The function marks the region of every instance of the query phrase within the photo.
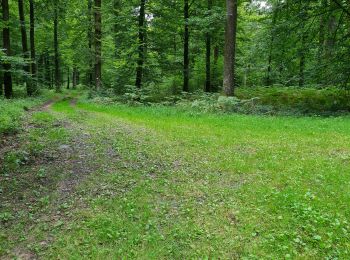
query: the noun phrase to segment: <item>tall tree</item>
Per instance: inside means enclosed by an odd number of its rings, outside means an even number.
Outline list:
[[[92,87],[93,85],[93,77],[94,63],[92,58],[91,57],[93,53],[93,32],[92,9],[92,0],[88,0],[88,25],[87,29],[88,31],[87,35],[88,39],[89,57],[89,61],[88,78],[88,83],[89,87]]]
[[[277,1],[277,2],[273,8],[272,13],[272,18],[271,29],[270,42],[268,58],[267,76],[266,79],[266,85],[269,86],[272,84],[272,60],[273,57],[272,57],[274,46],[276,34],[276,26],[278,14],[280,8],[279,1]]]
[[[183,67],[184,65],[183,72],[183,90],[184,92],[188,92],[189,90],[189,0],[184,0],[184,58],[184,62]]]
[[[95,86],[97,90],[101,88],[102,84],[102,60],[101,56],[102,44],[102,27],[101,6],[101,0],[94,0],[94,11],[95,31]]]
[[[59,49],[58,34],[58,22],[59,24],[58,17],[58,11],[59,5],[56,0],[55,2],[54,11],[54,53],[55,59],[54,57],[55,63],[55,83],[56,91],[59,92],[61,88],[61,84],[60,65]]]
[[[210,92],[212,91],[211,80],[211,34],[209,30],[208,30],[206,34],[206,85],[205,90],[206,92]],[[210,15],[210,13],[212,6],[212,0],[208,0],[208,4],[207,2],[208,8],[208,15]]]
[[[0,71],[0,99],[3,95],[3,73],[4,72]]]
[[[234,96],[235,80],[235,65],[236,45],[237,25],[238,7],[237,0],[226,0],[227,15],[226,20],[225,44],[224,59],[224,78],[223,85],[226,96]]]
[[[35,39],[35,9],[34,0],[29,0],[30,6],[30,43],[31,63],[31,74],[32,78],[31,87],[34,94],[36,90],[36,82],[37,73],[36,58]]]
[[[306,28],[305,28],[308,17],[307,18],[308,13],[307,12],[308,4],[304,1],[301,0],[299,3],[300,7],[299,15],[301,20],[300,24],[301,30],[301,36],[299,54],[299,87],[303,87],[305,82],[305,75],[306,55],[306,46],[305,46],[307,42],[307,33]]]
[[[12,78],[11,69],[12,69],[10,61],[8,60],[11,55],[11,45],[10,38],[9,17],[9,7],[8,0],[2,0],[3,21],[4,25],[3,30],[3,48],[5,49],[5,53],[7,57],[7,59],[3,61],[4,77],[3,76],[4,83],[4,93],[6,98],[11,98],[13,94],[12,83]]]
[[[23,57],[25,60],[24,71],[27,73],[26,78],[26,86],[27,94],[28,96],[32,96],[33,92],[29,78],[30,70],[30,65],[27,63],[29,59],[28,47],[27,40],[27,34],[26,29],[25,18],[23,0],[18,0],[18,6],[20,23],[22,46],[23,53]]]
[[[142,82],[143,72],[143,68],[145,56],[145,35],[146,31],[145,26],[145,0],[141,0],[140,4],[139,19],[139,24],[138,29],[139,27],[138,44],[138,56],[136,72],[136,82],[135,84],[137,88],[141,88]]]

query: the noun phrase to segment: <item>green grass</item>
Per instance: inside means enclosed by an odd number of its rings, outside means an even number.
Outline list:
[[[62,232],[50,252],[50,257],[67,257],[116,258],[120,257],[139,258],[230,258],[240,257],[255,258],[346,258],[350,256],[349,196],[350,158],[350,119],[345,117],[333,118],[312,118],[266,117],[234,115],[210,115],[181,112],[173,108],[132,108],[124,106],[99,106],[80,102],[78,108],[88,114],[84,123],[93,134],[95,143],[99,144],[104,140],[109,140],[123,160],[130,163],[111,174],[101,172],[91,180],[90,187],[108,187],[96,199],[91,195],[88,207],[78,212],[75,220],[69,227],[70,232]],[[74,110],[65,104],[56,104],[55,110],[74,115]]]
[[[48,100],[57,98],[57,95],[50,91],[44,91],[41,96],[33,98],[25,98],[13,99],[7,100],[0,97],[0,136],[4,134],[11,134],[16,133],[19,129],[21,125],[21,120],[25,112],[25,108],[28,109],[38,106],[42,104]]]
[[[203,114],[166,107],[131,107],[119,105],[97,105],[82,101],[73,108],[67,100],[53,105],[51,116],[37,114],[34,119],[45,124],[54,122],[52,117],[70,122],[69,133],[74,132],[89,136],[86,142],[90,145],[96,168],[79,186],[71,202],[74,206],[68,209],[70,217],[55,223],[45,223],[52,228],[34,228],[41,240],[21,242],[35,249],[35,254],[48,259],[79,259],[83,258],[102,259],[134,258],[149,259],[234,258],[257,259],[303,258],[312,259],[346,259],[350,257],[350,210],[348,206],[350,182],[350,117],[324,118],[308,117],[304,118]],[[44,140],[52,138],[59,141],[59,133],[51,135],[45,131]],[[41,241],[51,236],[50,247],[43,247]]]

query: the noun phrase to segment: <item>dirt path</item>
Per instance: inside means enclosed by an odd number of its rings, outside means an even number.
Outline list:
[[[14,258],[27,259],[35,259],[39,256],[34,252],[28,249],[28,245],[38,243],[43,249],[51,243],[52,237],[51,233],[59,226],[71,217],[71,209],[77,207],[84,207],[84,201],[77,192],[77,188],[90,174],[109,168],[102,165],[115,160],[115,156],[106,146],[105,151],[97,151],[97,147],[91,140],[91,134],[78,123],[62,117],[50,110],[55,101],[48,101],[37,109],[29,112],[24,121],[22,131],[16,135],[10,136],[4,139],[0,150],[2,170],[3,174],[0,174],[1,191],[0,196],[0,216],[9,216],[0,218],[0,224],[8,231],[3,234],[7,239],[6,243],[9,253],[2,252],[0,246],[0,258],[10,259]],[[38,241],[39,230],[43,225],[50,228],[45,232],[46,239]],[[18,233],[12,233],[11,230],[15,230],[25,222],[25,228]],[[99,153],[103,153],[103,160],[95,160]],[[70,106],[75,106],[77,101],[75,98],[70,101]],[[26,238],[24,242],[19,242],[21,236]],[[21,213],[32,212],[30,216]]]

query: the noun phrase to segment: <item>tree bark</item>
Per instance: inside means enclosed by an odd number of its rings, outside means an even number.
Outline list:
[[[119,9],[121,8],[120,4],[120,0],[114,0],[113,7],[113,12],[114,20],[113,31],[114,45],[115,49],[114,50],[115,56],[117,59],[118,55],[118,50],[119,44],[117,35],[118,33],[118,25],[119,13]]]
[[[70,70],[68,66],[67,73],[67,89],[70,89]]]
[[[58,33],[58,22],[59,24],[58,17],[58,4],[56,1],[55,5],[54,16],[54,49],[55,59],[54,57],[55,63],[55,87],[57,92],[59,92],[61,89],[60,64],[59,50]]]
[[[4,72],[0,71],[0,99],[2,97],[4,92],[3,91],[3,73]]]
[[[78,67],[74,66],[73,71],[73,77],[72,75],[73,81],[73,89],[75,89],[78,84],[78,73],[77,68]]]
[[[305,83],[305,72],[306,54],[306,50],[307,32],[305,29],[307,18],[308,13],[307,12],[308,5],[305,2],[301,0],[300,3],[300,15],[302,20],[301,23],[301,31],[302,29],[301,36],[301,44],[299,52],[300,57],[299,64],[299,87],[303,87]]]
[[[219,46],[216,44],[213,51],[213,66],[212,77],[214,81],[212,85],[212,90],[213,92],[218,90],[218,87],[220,84],[218,77],[218,69],[219,51]]]
[[[273,15],[271,27],[271,37],[269,49],[268,62],[267,74],[266,81],[266,85],[268,86],[272,85],[271,72],[272,74],[272,58],[273,50],[275,39],[275,32],[277,20],[279,9],[279,2],[277,2],[275,7],[273,11]]]
[[[101,56],[102,46],[102,27],[101,6],[101,0],[94,0],[94,11],[95,31],[95,87],[98,91],[101,88],[102,84],[102,60]]]
[[[184,23],[185,21],[184,30],[184,57],[183,82],[183,90],[184,92],[188,92],[189,90],[189,23],[189,0],[184,0]]]
[[[93,28],[92,23],[93,25],[92,16],[92,0],[88,0],[88,21],[89,19],[87,38],[88,36],[88,46],[90,54],[90,57],[94,56],[93,55]],[[88,86],[91,87],[95,84],[93,82],[94,80],[94,71],[93,73],[94,67],[94,63],[92,58],[90,58],[89,59],[89,70],[87,74],[88,74]]]
[[[145,0],[141,0],[140,5],[139,22],[139,26],[138,47],[138,58],[136,72],[136,81],[135,85],[137,88],[141,88],[142,84],[143,71],[145,48]]]
[[[210,92],[212,91],[211,78],[211,33],[208,31],[206,34],[206,83],[205,90],[206,92]],[[212,6],[212,0],[208,0],[208,11],[210,15],[210,13]]]
[[[305,33],[303,33],[301,43],[300,55],[299,68],[299,87],[303,87],[305,83],[305,70],[306,56],[306,52],[305,48],[306,40],[307,37]]]
[[[10,38],[9,17],[9,7],[8,0],[2,0],[3,21],[4,25],[3,30],[3,47],[5,51],[5,55],[8,57],[12,56],[11,55],[11,45]],[[10,61],[3,61],[4,77],[4,91],[5,97],[9,99],[13,96],[12,82],[11,65]]]
[[[30,65],[27,63],[29,59],[28,47],[27,40],[27,35],[25,21],[24,9],[23,0],[18,0],[18,7],[19,13],[20,27],[21,35],[22,49],[23,53],[22,56],[24,59],[26,64],[24,66],[24,70],[26,73],[25,78],[27,94],[28,96],[32,96],[33,95],[33,91],[30,82],[29,78],[30,70]]]
[[[226,96],[234,96],[235,82],[235,62],[236,46],[237,24],[237,19],[238,11],[237,0],[226,0],[227,13],[226,24],[225,42],[224,65],[224,80],[223,82],[224,92]]]
[[[31,63],[31,73],[32,79],[31,86],[33,90],[33,94],[36,91],[37,87],[37,70],[36,59],[35,40],[35,11],[34,0],[29,0],[30,6],[30,43]]]

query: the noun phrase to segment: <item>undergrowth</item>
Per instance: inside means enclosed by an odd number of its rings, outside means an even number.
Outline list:
[[[175,106],[179,108],[201,112],[228,113],[252,114],[267,115],[310,115],[333,116],[348,114],[350,111],[350,95],[349,91],[337,88],[326,88],[320,89],[316,88],[274,87],[237,88],[236,93],[236,97],[224,97],[217,93],[205,93],[201,92],[189,93],[182,93],[174,95],[167,93],[156,92],[150,88],[138,89],[130,86],[123,95],[116,95],[113,91],[105,90],[102,92],[91,92],[88,97],[92,103],[108,104],[121,103],[136,106],[140,105],[145,106]]]

